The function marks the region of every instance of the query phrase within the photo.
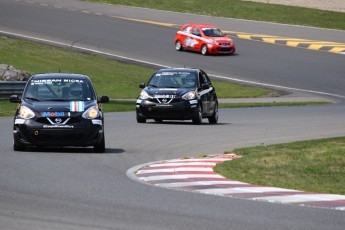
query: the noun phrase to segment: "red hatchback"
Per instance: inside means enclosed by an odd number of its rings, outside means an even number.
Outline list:
[[[175,39],[175,47],[177,51],[185,50],[189,50],[199,52],[203,55],[212,54],[234,54],[236,50],[235,45],[232,40],[219,29],[213,25],[207,24],[184,24],[176,34]]]

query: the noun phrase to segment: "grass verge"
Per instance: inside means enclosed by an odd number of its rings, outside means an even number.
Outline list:
[[[345,13],[299,7],[252,2],[237,0],[219,0],[210,2],[209,0],[160,0],[158,5],[156,0],[86,0],[92,2],[99,2],[122,5],[149,8],[162,10],[198,14],[213,16],[245,19],[261,21],[274,22],[287,24],[311,26],[325,28],[329,28],[345,30]]]
[[[118,99],[104,105],[105,112],[132,111],[135,109],[135,102],[131,101],[121,100],[122,99],[135,99],[138,95],[140,91],[138,85],[142,82],[146,82],[155,71],[154,69],[135,65],[121,63],[115,60],[109,59],[95,55],[74,52],[68,49],[53,47],[29,41],[14,39],[2,36],[0,39],[0,63],[8,64],[13,66],[18,69],[32,74],[50,72],[65,72],[82,73],[87,75],[91,78],[96,89],[99,95],[107,95],[113,99]],[[251,87],[212,80],[217,92],[218,96],[224,98],[248,98],[259,97],[268,94],[272,94],[271,90],[258,87]],[[15,108],[14,104],[10,103],[6,100],[0,100],[0,116],[12,116]]]
[[[146,82],[155,71],[151,68],[129,64],[125,64],[112,59],[109,59],[95,55],[75,52],[71,50],[44,45],[28,41],[9,38],[2,36],[0,39],[0,63],[11,65],[20,70],[33,74],[37,73],[56,72],[65,72],[80,73],[88,75],[91,79],[99,95],[107,95],[111,98],[116,99],[134,99],[140,94],[139,83]],[[273,92],[267,89],[256,87],[251,87],[233,84],[222,81],[212,81],[215,86],[219,97],[227,98],[248,97],[257,97],[271,93]]]
[[[305,141],[283,144],[245,148],[239,148],[227,153],[234,153],[243,157],[241,158],[219,164],[213,169],[218,173],[230,179],[259,185],[270,186],[293,189],[311,192],[315,192],[345,195],[345,137]]]

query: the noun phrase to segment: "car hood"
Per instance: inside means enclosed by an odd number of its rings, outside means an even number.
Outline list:
[[[23,101],[22,104],[37,112],[83,112],[90,107],[94,105],[96,105],[96,101],[37,101],[33,102],[29,101]]]
[[[150,96],[161,95],[170,95],[181,96],[188,92],[196,90],[195,88],[145,88],[145,90]]]
[[[207,37],[208,39],[212,39],[218,42],[219,43],[231,43],[232,41],[233,40],[228,37]]]

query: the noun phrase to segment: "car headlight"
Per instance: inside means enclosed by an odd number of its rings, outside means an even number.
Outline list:
[[[144,90],[142,90],[139,97],[140,99],[144,99],[144,100],[152,97]]]
[[[85,111],[82,115],[83,118],[88,119],[92,119],[96,118],[100,116],[100,114],[99,110],[97,106],[93,106],[91,107]]]
[[[213,44],[217,44],[217,43],[214,39],[210,39],[210,42]]]
[[[30,119],[34,117],[35,117],[35,115],[33,111],[29,108],[25,106],[20,106],[20,108],[18,114],[19,117],[25,119]]]
[[[182,98],[183,99],[187,100],[191,100],[196,98],[196,93],[194,91],[190,91],[192,92],[189,92],[183,95]]]

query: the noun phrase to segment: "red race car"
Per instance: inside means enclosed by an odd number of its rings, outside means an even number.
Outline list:
[[[202,55],[213,54],[234,54],[236,50],[235,45],[232,40],[219,29],[213,25],[207,24],[184,24],[176,34],[175,39],[175,49],[179,51],[184,50],[189,50],[194,51],[201,52]]]

